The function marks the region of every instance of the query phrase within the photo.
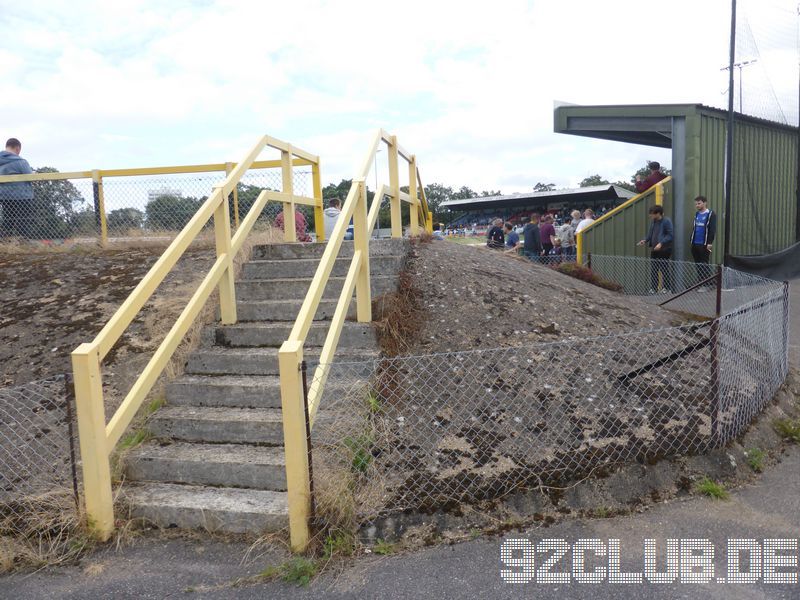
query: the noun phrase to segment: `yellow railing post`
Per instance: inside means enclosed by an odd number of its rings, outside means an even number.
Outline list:
[[[221,195],[220,202],[214,212],[214,225],[216,254],[218,258],[225,255],[227,265],[219,283],[220,317],[222,324],[235,324],[237,320],[233,259],[231,248],[231,230],[229,214],[228,192],[223,186],[219,186],[214,189]]]
[[[238,197],[238,184],[232,189],[233,197],[233,220],[234,228],[238,229],[240,222],[239,208]],[[225,171],[227,177],[234,168],[234,164],[228,161],[225,165]]]
[[[284,229],[284,242],[297,242],[295,216],[295,203],[291,200],[283,203]],[[281,152],[282,166],[282,192],[291,196],[293,195],[292,161],[291,146],[289,145],[287,150]]]
[[[583,232],[576,233],[576,263],[581,266],[583,262],[583,244],[584,246],[583,237],[584,236]]]
[[[322,242],[326,241],[325,237],[324,218],[323,210],[324,210],[322,190],[320,164],[317,162],[312,165],[313,192],[312,196],[318,201],[314,208],[315,226],[316,237],[318,242]]]
[[[398,150],[397,143],[397,138],[393,134],[388,149],[388,164],[391,196],[391,229],[393,238],[399,238],[403,237],[401,204],[399,184]]]
[[[86,513],[94,535],[103,541],[107,540],[113,530],[114,523],[113,504],[109,459],[109,450],[107,440],[99,352],[96,345],[84,343],[71,353],[74,380]]]
[[[309,522],[311,502],[308,454],[305,421],[305,399],[303,395],[300,367],[303,360],[303,343],[299,341],[285,341],[279,351],[279,364],[285,455],[289,517],[290,543],[293,552],[305,551],[310,539]]]
[[[409,210],[410,216],[410,233],[413,237],[419,235],[419,220],[418,218],[420,209],[417,186],[416,163],[416,158],[413,154],[408,164],[409,170],[409,194],[411,202]]]
[[[658,206],[663,206],[663,194],[664,196],[663,186],[661,183],[657,183],[655,190],[655,204]]]
[[[362,251],[362,260],[356,282],[357,320],[361,322],[371,322],[372,318],[371,309],[371,294],[369,248],[369,236],[367,216],[367,196],[366,183],[362,180],[359,185],[358,199],[353,216],[354,234],[354,251]],[[377,196],[374,201],[379,202]]]
[[[93,191],[95,206],[97,213],[97,219],[99,226],[100,242],[101,246],[105,247],[108,241],[107,220],[107,216],[105,211],[104,198],[102,175],[99,170],[92,170]]]

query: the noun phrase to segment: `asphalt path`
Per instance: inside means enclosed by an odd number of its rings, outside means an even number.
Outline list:
[[[28,599],[126,598],[234,598],[251,599],[348,598],[435,599],[464,598],[589,598],[593,600],[674,599],[800,599],[798,539],[800,535],[800,447],[789,447],[778,462],[753,484],[734,491],[727,502],[698,497],[659,504],[642,513],[606,519],[569,520],[547,527],[523,531],[391,556],[364,556],[339,569],[329,569],[305,588],[279,582],[232,587],[234,580],[252,575],[281,558],[278,554],[242,562],[247,548],[243,544],[181,539],[165,540],[155,536],[142,538],[131,547],[105,549],[84,560],[81,565],[45,569],[31,574],[17,574],[0,579],[0,598]],[[620,572],[641,573],[644,569],[644,540],[656,539],[658,571],[667,571],[664,552],[669,540],[703,540],[714,549],[714,573],[706,584],[684,582],[700,574],[690,567],[690,541],[678,552],[688,563],[680,567],[673,583],[609,583],[608,553],[619,539]],[[761,565],[762,573],[755,584],[720,583],[719,578],[729,578],[727,549],[730,539],[752,539],[761,550],[761,560],[743,562],[743,571],[751,572],[751,564]],[[800,368],[800,281],[791,287],[790,358],[795,368]],[[598,583],[581,583],[575,572],[576,544],[600,544],[600,556],[587,551],[587,571],[603,579]],[[567,553],[549,570],[570,582],[544,583],[543,561],[555,553],[544,551],[544,539],[563,540],[552,545],[566,545]],[[533,557],[534,569],[501,562],[501,547],[512,539],[528,550],[528,558]],[[794,580],[788,583],[765,583],[766,564],[783,560],[788,565],[775,567],[777,574]],[[774,559],[767,546],[780,539],[789,546]],[[520,583],[508,583],[512,573],[524,580]],[[522,551],[515,552],[508,563],[522,556]]]

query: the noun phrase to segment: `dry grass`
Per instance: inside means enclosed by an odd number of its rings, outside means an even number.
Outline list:
[[[0,507],[0,574],[22,568],[36,568],[41,566],[62,564],[76,560],[93,547],[93,542],[86,524],[79,516],[76,510],[72,490],[68,488],[61,488],[45,494],[28,497]]]
[[[421,304],[421,293],[415,287],[412,275],[406,271],[402,271],[399,276],[397,291],[381,295],[373,300],[373,326],[377,329],[379,345],[385,356],[392,357],[400,355],[409,350],[418,337],[423,328],[426,314]]]

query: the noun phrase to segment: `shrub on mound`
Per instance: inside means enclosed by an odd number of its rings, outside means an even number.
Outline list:
[[[565,262],[552,266],[556,271],[592,284],[611,291],[621,291],[623,286],[615,282],[607,280],[597,275],[590,269],[571,262]]]

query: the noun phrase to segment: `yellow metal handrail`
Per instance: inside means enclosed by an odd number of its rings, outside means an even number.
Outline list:
[[[316,223],[322,224],[322,204],[318,157],[269,136],[263,136],[242,161],[230,169],[226,178],[213,188],[213,192],[153,266],[92,342],[82,344],[71,354],[75,382],[76,400],[83,471],[86,512],[97,536],[106,540],[113,529],[113,506],[109,459],[111,452],[129,425],[213,291],[219,288],[220,314],[222,324],[233,324],[237,321],[234,281],[233,261],[267,202],[278,201],[284,204],[284,233],[286,241],[296,241],[294,203],[311,204],[320,212]],[[166,276],[213,216],[217,259],[195,292],[137,380],[107,424],[104,411],[101,366],[103,360]],[[247,170],[258,164],[281,165],[284,185],[283,192],[262,191],[234,236],[231,235],[228,199]],[[294,196],[291,184],[295,158],[313,166],[315,198]],[[281,151],[281,161],[256,163],[258,156],[267,146]]]
[[[586,227],[580,232],[576,234],[576,261],[579,265],[583,263],[584,235],[585,233],[646,198],[655,195],[655,204],[663,207],[664,189],[664,185],[672,180],[671,176],[658,182],[643,192],[636,195],[604,214]]]
[[[310,484],[305,423],[305,411],[307,407],[311,428],[314,422],[328,375],[325,366],[333,360],[354,290],[356,295],[358,322],[372,321],[370,276],[369,242],[384,197],[389,196],[391,204],[391,229],[393,239],[403,236],[401,201],[411,204],[409,229],[412,236],[420,234],[420,218],[427,232],[432,232],[433,223],[419,175],[416,157],[399,146],[396,137],[380,130],[376,134],[353,182],[289,336],[280,348],[279,359],[291,546],[294,551],[304,551],[309,541]],[[300,375],[304,344],[339,252],[351,217],[353,221],[354,252],[320,356],[320,362],[308,391],[308,406],[303,396]],[[388,146],[389,184],[379,186],[368,211],[366,180],[382,142]],[[409,165],[409,193],[401,192],[399,184],[399,160],[401,156]]]
[[[54,181],[77,179],[92,179],[96,187],[95,191],[100,227],[100,242],[104,247],[108,241],[107,217],[104,205],[103,178],[220,172],[229,174],[237,165],[233,163],[219,163],[115,169],[96,169],[88,171],[56,172],[9,175],[0,175],[0,184],[19,182]],[[311,166],[315,195],[321,197],[321,189],[319,173],[319,164],[307,159],[308,153],[301,157],[295,155],[291,160],[292,167]],[[265,169],[284,168],[283,160],[253,161],[249,169]],[[234,226],[239,227],[238,191],[234,186],[233,197]],[[316,232],[319,240],[324,238],[324,228],[318,225]],[[318,207],[319,213],[314,215],[322,222],[322,208]],[[296,200],[297,203],[308,204],[312,203]]]

